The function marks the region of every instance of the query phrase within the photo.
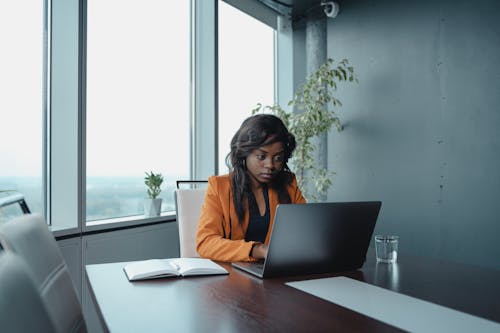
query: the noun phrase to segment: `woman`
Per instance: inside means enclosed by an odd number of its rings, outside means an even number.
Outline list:
[[[278,117],[268,114],[258,114],[246,119],[231,140],[231,150],[226,159],[226,163],[232,172],[226,175],[210,177],[197,231],[197,252],[203,257],[221,261],[254,261],[266,257],[270,234],[277,205],[289,203],[306,203],[297,183],[294,174],[288,169],[287,162],[296,146],[295,139]]]

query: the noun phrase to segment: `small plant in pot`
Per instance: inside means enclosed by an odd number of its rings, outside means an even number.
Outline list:
[[[156,174],[152,171],[148,172],[145,172],[146,175],[144,179],[145,184],[147,187],[147,193],[148,197],[144,201],[144,213],[145,217],[151,217],[160,216],[161,210],[162,199],[157,197],[161,192],[161,186],[163,182],[163,177],[161,173]]]

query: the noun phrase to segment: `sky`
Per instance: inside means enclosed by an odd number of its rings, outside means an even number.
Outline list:
[[[27,175],[37,176],[41,174],[41,169],[36,169],[32,166],[40,166],[42,159],[42,83],[42,68],[43,24],[41,15],[43,3],[39,0],[27,0],[23,1],[0,1],[0,39],[2,46],[0,56],[0,176]]]
[[[229,151],[230,140],[241,124],[243,120],[251,115],[251,110],[259,103],[271,106],[274,102],[274,32],[272,28],[260,22],[246,14],[223,2],[219,2],[219,143],[219,173],[227,172],[224,160]]]
[[[148,0],[149,6],[136,6],[136,1],[108,0],[88,0],[87,73],[87,176],[143,176],[145,170],[154,170],[165,173],[185,174],[189,172],[189,25],[189,1],[176,1],[176,14],[172,15],[172,1]],[[42,1],[38,0],[0,1],[0,38],[3,46],[0,55],[0,169],[0,177],[27,176],[41,176],[42,152],[42,77],[43,43]],[[219,69],[220,173],[225,172],[223,159],[227,153],[231,137],[257,103],[272,104],[274,91],[273,29],[220,1]],[[132,25],[129,19],[132,15],[135,19]],[[120,11],[118,16],[116,9],[119,5]],[[109,24],[111,15],[113,24]]]

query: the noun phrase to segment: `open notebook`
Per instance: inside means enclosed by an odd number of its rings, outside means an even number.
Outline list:
[[[228,271],[221,266],[208,259],[196,258],[171,258],[169,259],[151,259],[142,261],[132,262],[124,266],[124,271],[127,277],[131,281],[169,277],[187,276],[202,275],[228,274]]]

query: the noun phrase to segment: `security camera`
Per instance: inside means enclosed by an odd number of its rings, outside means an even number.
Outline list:
[[[339,6],[337,2],[331,1],[325,1],[320,4],[323,8],[323,10],[326,16],[330,18],[334,18],[338,15],[339,11]]]

